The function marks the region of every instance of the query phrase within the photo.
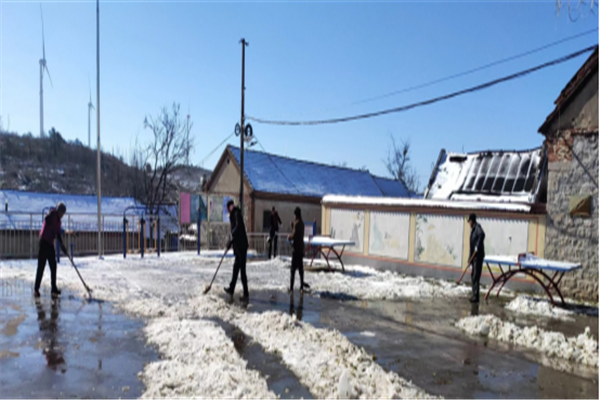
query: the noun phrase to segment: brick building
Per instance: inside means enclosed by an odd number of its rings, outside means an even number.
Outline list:
[[[599,289],[598,280],[599,265],[598,250],[599,243],[598,204],[599,151],[598,142],[598,47],[563,89],[555,103],[555,108],[539,129],[539,133],[545,136],[548,158],[548,186],[545,258],[583,263],[583,269],[571,274],[566,275],[561,284],[564,295],[597,301]]]

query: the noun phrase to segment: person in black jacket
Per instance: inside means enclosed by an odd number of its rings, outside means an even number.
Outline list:
[[[478,303],[479,299],[480,281],[485,253],[484,244],[485,238],[485,234],[481,226],[476,221],[477,218],[475,214],[470,214],[468,221],[471,227],[470,242],[470,252],[469,259],[472,259],[472,269],[471,273],[472,287],[472,296],[469,301],[472,303]]]
[[[234,206],[233,200],[229,200],[227,204],[227,208],[230,214],[231,238],[227,244],[227,249],[233,246],[235,258],[232,279],[229,286],[224,288],[225,292],[233,296],[238,276],[241,270],[241,277],[243,288],[243,295],[242,300],[247,300],[249,296],[246,271],[246,264],[247,252],[249,245],[241,210],[237,207]]]
[[[297,269],[299,273],[301,283],[300,288],[300,292],[302,295],[305,287],[304,280],[303,260],[304,250],[304,225],[301,214],[301,209],[297,206],[294,211],[295,217],[292,233],[288,236],[288,240],[292,241],[293,249],[289,292],[293,293],[295,274]]]
[[[278,232],[279,226],[282,222],[274,206],[272,208],[270,220],[269,245],[269,249],[268,258],[271,258],[272,251],[274,248],[273,257],[277,257],[277,244],[278,238],[277,234]]]

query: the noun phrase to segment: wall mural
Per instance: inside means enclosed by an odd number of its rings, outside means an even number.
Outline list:
[[[370,212],[370,219],[369,248],[369,254],[383,256],[408,260],[410,225],[410,214],[405,213]]]
[[[528,245],[528,236],[529,230],[528,225],[528,221],[507,219],[481,218],[477,220],[482,227],[486,235],[485,242],[485,251],[486,255],[515,255],[526,252]]]
[[[355,246],[347,246],[346,251],[357,253],[363,253],[364,245],[364,228],[365,212],[363,211],[345,210],[331,209],[330,226],[330,234],[332,238],[346,240],[350,240],[355,242]]]
[[[463,240],[464,218],[456,216],[430,215],[424,214],[416,214],[416,230],[415,253],[415,260],[431,264],[436,264],[452,266],[460,268],[462,264]]]

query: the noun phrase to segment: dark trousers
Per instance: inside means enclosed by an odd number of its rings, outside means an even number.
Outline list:
[[[478,300],[479,300],[480,290],[480,281],[482,272],[484,256],[476,256],[473,261],[472,266],[471,274],[472,288],[472,298]]]
[[[39,243],[38,264],[36,276],[35,286],[35,290],[39,291],[47,260],[50,267],[51,277],[51,283],[52,291],[57,291],[56,280],[57,271],[56,256],[54,246],[50,243],[40,239]]]
[[[273,257],[277,257],[277,244],[278,240],[277,231],[270,231],[269,238],[269,248],[268,257],[270,260],[272,252],[272,248],[274,250],[273,255]]]
[[[246,266],[247,250],[244,251],[239,251],[235,252],[235,257],[233,273],[232,278],[230,285],[231,292],[234,292],[237,281],[238,276],[241,270],[241,278],[243,289],[244,296],[249,296],[248,288],[246,270]]]
[[[304,289],[304,281],[303,258],[303,253],[294,251],[292,257],[292,262],[290,280],[290,290],[293,290],[296,270],[298,270],[301,282],[300,289]]]

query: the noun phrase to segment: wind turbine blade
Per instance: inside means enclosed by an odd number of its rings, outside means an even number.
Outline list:
[[[43,59],[45,62],[45,42],[44,29],[43,16],[42,7],[40,3],[41,22],[42,24],[42,30],[43,48]]]
[[[52,80],[50,75],[49,70],[45,62],[44,64],[44,68],[46,71],[51,84],[52,89],[53,87],[53,85]]]

